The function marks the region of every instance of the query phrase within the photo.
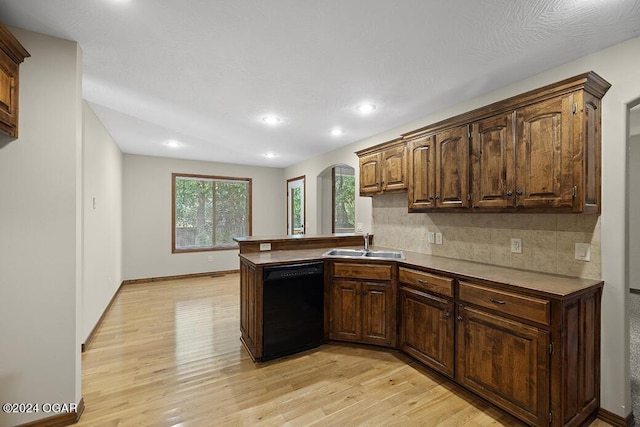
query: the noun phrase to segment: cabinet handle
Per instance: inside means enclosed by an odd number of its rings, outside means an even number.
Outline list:
[[[506,196],[511,197],[513,194],[514,193],[510,190],[506,192]]]
[[[458,322],[459,321],[463,321],[463,317],[459,315],[457,317]]]
[[[489,298],[489,299],[492,303],[497,304],[503,305],[507,303],[505,301],[496,299],[492,297]]]
[[[451,317],[451,314],[448,310],[445,314],[445,318],[448,319]]]
[[[430,283],[426,280],[422,279],[417,279],[418,283],[423,284],[428,284]]]
[[[361,295],[361,292],[360,291],[356,291],[356,295]]]
[[[523,190],[519,189],[517,189],[516,192],[516,194],[520,196],[523,195]]]

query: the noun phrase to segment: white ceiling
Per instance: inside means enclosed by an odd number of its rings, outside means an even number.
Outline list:
[[[640,35],[640,0],[445,0],[189,0],[1,0],[0,20],[7,24],[79,42],[84,52],[83,94],[123,152],[234,163],[284,167],[381,132],[619,42]],[[366,100],[377,104],[377,109],[366,117],[354,111],[357,104]],[[260,119],[271,112],[283,118],[279,126],[267,126]],[[339,137],[330,136],[329,130],[337,125],[347,132]],[[173,138],[184,144],[174,150],[163,143]],[[273,151],[279,156],[269,160],[262,155]]]

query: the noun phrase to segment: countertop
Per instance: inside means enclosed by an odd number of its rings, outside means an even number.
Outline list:
[[[344,237],[352,237],[356,236],[363,238],[363,233],[332,233],[334,234],[316,235],[308,234],[269,236],[250,236],[234,237],[233,240],[239,243],[246,242],[263,242],[286,241],[295,241],[318,240],[322,240]]]
[[[526,290],[530,290],[551,297],[565,297],[603,284],[602,280],[586,279],[517,269],[463,260],[455,259],[408,251],[402,251],[407,259],[385,261],[365,259],[358,261],[370,263],[379,262],[396,263],[401,267],[413,267],[433,271],[463,279],[488,282],[513,286]],[[323,259],[331,259],[344,261],[359,260],[356,258],[326,257],[322,255],[332,248],[317,248],[313,249],[267,251],[241,254],[240,257],[257,266],[262,266],[302,262]],[[371,250],[398,250],[388,248],[371,246]]]

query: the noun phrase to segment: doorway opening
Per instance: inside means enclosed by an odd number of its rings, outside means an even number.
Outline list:
[[[628,232],[627,251],[627,274],[630,291],[628,295],[629,330],[631,399],[633,414],[640,414],[640,265],[632,261],[640,259],[640,188],[637,184],[640,180],[640,98],[629,105],[629,126],[627,164],[628,169],[627,182],[627,228]]]
[[[289,179],[287,181],[287,234],[294,235],[305,234],[305,229],[306,217],[305,206],[306,192],[305,175]]]

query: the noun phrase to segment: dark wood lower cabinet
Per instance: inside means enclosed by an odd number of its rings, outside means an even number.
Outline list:
[[[463,385],[477,394],[499,405],[520,418],[534,425],[549,425],[549,332],[516,321],[493,315],[478,309],[460,305],[457,312],[456,353],[457,353],[456,380]]]
[[[528,286],[515,286],[451,273],[401,266],[391,262],[355,261],[329,261],[325,263],[325,336],[333,340],[371,344],[398,349],[528,424],[535,426],[582,426],[596,417],[600,403],[600,309],[603,282],[577,280],[576,291],[566,291],[574,282],[569,278],[514,272],[522,283],[524,274],[535,282]],[[253,264],[241,256],[240,271],[240,324],[242,341],[254,360],[261,360],[263,335],[262,284],[263,266]],[[557,281],[566,293],[540,292],[538,288],[549,288],[547,280]]]
[[[551,296],[497,283],[476,282],[400,267],[399,278],[399,349],[431,368],[450,377],[459,384],[527,423],[536,426],[579,426],[596,417],[600,399],[600,301],[603,283],[573,295]]]
[[[262,290],[263,286],[262,277],[262,268],[258,268],[246,262],[241,259],[240,268],[240,320],[241,340],[251,356],[253,360],[259,360],[262,356]]]
[[[390,264],[365,264],[349,262],[335,262],[330,267],[330,275],[333,279],[331,285],[329,338],[336,340],[366,343],[395,348],[397,339],[396,301],[395,268]]]
[[[450,300],[423,292],[419,290],[402,286],[400,290],[400,308],[402,321],[400,327],[400,349],[426,365],[450,377],[454,376],[454,303]]]
[[[395,293],[390,283],[381,283],[353,280],[346,280],[340,279],[333,282],[332,289],[330,339],[365,343],[386,346],[395,346],[396,337],[395,328],[396,324]]]

